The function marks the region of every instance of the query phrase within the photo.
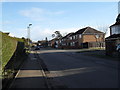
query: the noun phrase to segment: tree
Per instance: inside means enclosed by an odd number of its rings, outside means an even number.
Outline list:
[[[104,32],[104,37],[103,37],[104,39],[108,31],[109,27],[109,25],[100,25],[102,26],[97,26],[97,29],[103,32]],[[100,36],[95,35],[96,39],[97,43],[98,42],[100,48],[102,46],[99,39]]]
[[[105,36],[108,30],[109,26],[110,25],[100,25],[102,26],[97,26],[98,30],[100,30],[105,33]]]
[[[61,38],[62,38],[62,33],[61,35],[60,31],[55,31],[54,34],[52,34],[53,39],[54,37],[58,39]]]

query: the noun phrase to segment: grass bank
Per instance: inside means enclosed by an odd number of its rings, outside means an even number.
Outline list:
[[[1,63],[2,61],[1,68],[2,73],[0,74],[0,78],[2,78],[2,87],[4,88],[8,88],[10,84],[13,80],[17,72],[20,67],[20,66],[25,59],[26,58],[26,54],[24,48],[25,44],[24,46],[24,40],[20,38],[12,37],[11,37],[4,33],[0,32],[0,58],[1,56],[0,61]]]
[[[11,37],[4,33],[0,32],[1,38],[0,42],[1,44],[0,52],[1,50],[0,54],[1,52],[0,56],[1,54],[1,60],[0,60],[2,63],[2,68],[6,67],[5,66],[13,55],[16,49],[17,45],[17,43],[18,41],[23,42],[23,40],[19,38],[13,37]]]

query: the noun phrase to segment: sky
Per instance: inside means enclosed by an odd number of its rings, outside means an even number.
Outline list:
[[[116,18],[118,14],[118,2],[2,2],[2,26],[0,26],[0,31],[5,32],[10,32],[11,37],[12,36],[19,37],[27,37],[27,28],[29,24],[33,24],[32,25],[30,28],[31,38],[33,41],[44,40],[47,36],[48,40],[52,39],[52,35],[55,31],[59,31],[64,35],[71,32],[75,32],[80,29],[85,27],[88,26],[92,27],[96,29],[104,32],[106,28],[115,23]],[[109,35],[109,32],[106,34]]]

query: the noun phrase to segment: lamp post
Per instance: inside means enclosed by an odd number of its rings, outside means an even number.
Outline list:
[[[30,52],[30,26],[33,24],[29,24],[28,28],[27,26],[28,34],[28,48]]]

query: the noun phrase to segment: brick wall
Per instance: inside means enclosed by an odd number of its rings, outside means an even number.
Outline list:
[[[95,35],[83,35],[83,43],[88,42],[103,42],[104,40],[104,35],[100,35],[100,37],[98,38],[95,37]]]

